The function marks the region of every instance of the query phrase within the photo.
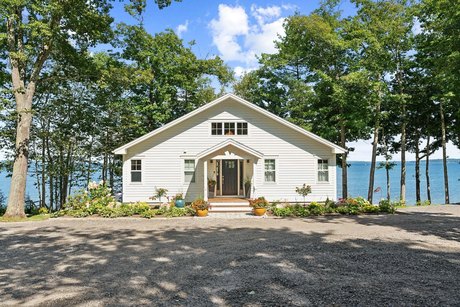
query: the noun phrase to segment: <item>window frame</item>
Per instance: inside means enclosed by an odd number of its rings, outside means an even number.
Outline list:
[[[248,136],[249,134],[249,124],[247,121],[235,120],[222,120],[218,121],[210,121],[209,132],[210,136],[223,136],[227,137],[244,136]],[[214,128],[213,125],[220,125],[220,134],[214,134],[214,131],[219,128]],[[226,129],[227,129],[234,132],[234,134],[226,134]],[[243,132],[243,131],[247,132],[245,134],[243,133],[239,133],[239,131]],[[238,128],[239,125],[241,125],[241,128]],[[226,128],[226,126],[227,125],[230,127]]]
[[[249,135],[249,131],[248,126],[249,128],[248,122],[236,122],[236,135]],[[240,129],[242,131],[246,131],[246,133],[245,134],[241,133],[239,133]],[[237,126],[241,125],[242,127],[240,128]],[[244,124],[247,127],[243,127]]]
[[[211,122],[211,135],[214,136],[223,135],[223,122],[222,122],[215,121]],[[213,125],[220,125],[220,134],[214,134],[213,132],[219,128],[214,128]]]
[[[329,159],[317,159],[317,182],[320,183],[328,183],[330,182],[329,169]],[[326,175],[326,180],[321,180],[320,177],[320,173],[322,173]],[[326,165],[326,167],[324,170],[324,165]],[[320,168],[321,166],[321,170]]]
[[[142,184],[143,180],[143,164],[142,159],[138,158],[132,158],[134,159],[130,159],[130,183],[137,184]],[[132,176],[133,172],[135,173],[139,173],[140,175],[140,181],[133,181],[133,177]],[[140,169],[133,170],[133,162],[135,161],[139,161],[140,163]]]
[[[196,181],[196,163],[195,159],[184,159],[183,166],[183,183],[186,184],[195,183]],[[193,171],[192,171],[186,167],[187,165],[187,161],[193,161]],[[186,178],[186,173],[192,173],[192,177],[190,181],[187,181]]]
[[[266,158],[268,159],[264,159],[264,174],[263,172],[264,179],[264,183],[273,184],[277,182],[277,159],[271,158]],[[268,172],[273,172],[273,176],[274,180],[272,181],[267,181],[266,173]],[[267,170],[267,162],[269,161],[273,161],[274,169],[272,170]]]

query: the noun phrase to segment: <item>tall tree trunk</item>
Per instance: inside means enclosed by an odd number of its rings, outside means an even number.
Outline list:
[[[444,182],[445,204],[449,204],[450,203],[449,196],[449,191],[448,174],[447,161],[446,140],[446,132],[445,119],[443,105],[443,101],[441,98],[440,105],[441,126],[442,138],[442,148],[443,160]]]
[[[368,196],[368,201],[372,203],[373,199],[375,174],[376,164],[377,148],[379,140],[380,119],[381,99],[381,93],[379,93],[379,99],[376,106],[375,111],[376,118],[375,122],[373,139],[372,156],[370,171],[369,181]]]
[[[387,163],[386,168],[386,173],[387,189],[387,200],[390,201],[391,201],[391,197],[390,184],[390,176],[389,161],[385,162]]]
[[[420,178],[420,154],[419,141],[419,137],[417,136],[415,142],[416,140],[415,147],[415,171],[416,199],[416,203],[418,203],[418,205],[421,201],[421,197]]]
[[[14,88],[16,99],[16,109],[18,117],[16,133],[15,156],[8,200],[8,205],[4,217],[26,217],[24,210],[26,185],[28,166],[30,129],[32,120],[32,99],[35,88],[27,90],[25,95],[20,93],[21,88],[14,86]],[[19,78],[19,71],[15,72],[13,67],[13,78]],[[12,83],[14,84],[18,83],[18,81]]]
[[[430,159],[429,161],[430,151],[430,136],[428,135],[427,139],[427,143],[426,150],[427,148],[426,161],[425,173],[426,179],[427,199],[431,204],[431,189],[430,182],[429,167]]]
[[[348,184],[347,167],[348,169],[347,160],[347,152],[345,152],[342,156],[341,166],[342,170],[342,198],[347,200],[348,196]],[[346,136],[345,125],[342,118],[341,123],[341,131],[340,135],[341,139],[341,146],[346,149]]]
[[[26,217],[24,210],[26,184],[28,167],[29,149],[30,130],[32,121],[32,102],[40,72],[51,51],[49,43],[45,43],[42,47],[33,66],[27,86],[25,80],[26,73],[24,69],[25,65],[21,55],[24,55],[24,37],[22,19],[23,19],[21,7],[17,7],[17,13],[8,17],[6,21],[6,39],[11,69],[11,73],[12,87],[16,104],[17,119],[15,150],[13,169],[8,200],[7,209],[4,215],[6,217]],[[55,20],[53,15],[53,26],[58,25],[58,20]]]
[[[403,118],[401,128],[401,164],[400,185],[400,202],[405,205],[406,199],[406,130],[405,107],[405,103],[403,103]]]
[[[46,153],[44,137],[42,137],[41,140],[42,144],[41,153],[41,185],[42,193],[41,191],[42,197],[42,202],[40,205],[40,207],[46,207],[46,168],[45,170],[46,163],[46,159],[45,155]]]

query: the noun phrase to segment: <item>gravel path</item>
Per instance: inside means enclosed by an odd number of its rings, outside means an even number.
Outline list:
[[[410,306],[460,305],[460,206],[434,206],[429,207],[405,209],[394,215],[378,215],[353,217],[335,216],[301,219],[251,218],[236,218],[118,219],[52,219],[42,222],[0,223],[0,305],[85,306],[131,305],[182,306],[276,306],[340,305],[362,306],[373,305]]]

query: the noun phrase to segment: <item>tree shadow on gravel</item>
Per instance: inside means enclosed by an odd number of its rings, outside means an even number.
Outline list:
[[[437,213],[429,212],[398,212],[395,214],[368,215],[352,216],[347,216],[345,215],[340,217],[334,216],[328,216],[316,218],[317,221],[328,223],[342,223],[344,219],[348,219],[363,225],[373,225],[393,227],[410,232],[425,235],[432,235],[446,240],[450,240],[460,242],[460,216],[442,212]]]
[[[85,304],[90,306],[99,305],[215,306],[224,305],[248,306],[331,305],[440,305],[457,304],[460,300],[458,289],[460,268],[459,253],[438,252],[417,247],[415,243],[403,243],[358,239],[330,240],[328,233],[300,233],[285,228],[275,229],[213,227],[206,229],[140,231],[127,229],[99,231],[62,226],[45,226],[32,230],[28,230],[0,227],[0,299],[4,305],[44,305],[63,306]]]

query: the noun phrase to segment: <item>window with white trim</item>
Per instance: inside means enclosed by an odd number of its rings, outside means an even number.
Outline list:
[[[248,133],[248,123],[246,122],[238,122],[237,125],[237,134],[240,135],[247,135]]]
[[[222,135],[222,123],[220,122],[214,122],[212,123],[211,124],[211,134],[214,135]]]
[[[328,182],[329,180],[328,161],[327,159],[318,159],[318,182]]]
[[[188,160],[184,160],[184,182],[187,183],[194,183],[195,181],[195,160],[191,159],[186,159]]]
[[[263,162],[265,163],[265,170],[264,174],[265,182],[276,182],[276,161],[273,159],[267,159]]]
[[[233,122],[225,122],[224,125],[224,135],[235,135],[235,123]]]
[[[211,122],[211,135],[224,135],[228,136],[241,135],[248,135],[248,123],[246,122],[240,122],[236,121],[238,122]]]
[[[142,180],[142,161],[140,160],[131,160],[131,182],[141,182]]]

